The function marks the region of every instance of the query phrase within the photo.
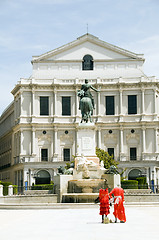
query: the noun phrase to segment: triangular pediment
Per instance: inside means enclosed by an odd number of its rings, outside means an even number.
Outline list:
[[[143,61],[144,59],[142,54],[137,54],[118,47],[103,41],[96,37],[90,34],[85,34],[74,41],[55,49],[49,52],[43,54],[39,56],[34,56],[32,60],[32,63],[37,62],[68,61],[82,61],[84,55],[89,54],[93,56],[94,61],[102,61],[131,60],[139,60]]]

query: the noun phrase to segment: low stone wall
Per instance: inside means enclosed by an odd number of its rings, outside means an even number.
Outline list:
[[[0,197],[0,204],[21,204],[38,203],[57,203],[57,194],[50,194],[44,195],[40,194],[42,195],[22,195],[18,196],[20,195],[12,196],[6,196]]]
[[[10,196],[6,196],[0,197],[0,205],[7,204],[32,204],[37,203],[42,204],[57,203],[57,194],[49,194],[45,195],[30,195]],[[83,193],[79,194],[68,194],[64,193],[62,197],[62,202],[65,203],[94,203],[94,200],[98,197],[98,193],[93,193],[87,194]],[[151,193],[153,194],[135,194],[133,195],[125,194],[125,203],[150,203],[152,202],[159,203],[159,194],[155,194]]]
[[[62,198],[62,202],[65,203],[94,203],[94,201],[98,196],[100,194],[96,193],[66,193],[68,194],[63,194]],[[133,202],[138,203],[146,202],[149,203],[154,202],[159,203],[159,194],[135,194],[131,195],[129,194],[125,194],[125,203],[129,203]]]
[[[142,194],[140,195],[150,194],[152,190],[150,189],[124,189],[125,194],[131,195],[135,195]]]
[[[133,202],[139,202],[137,203],[144,202],[158,202],[159,204],[159,194],[155,194],[151,193],[153,194],[141,194],[143,195],[139,194],[132,194],[134,195],[125,194],[125,201],[126,203]]]
[[[24,195],[43,195],[48,194],[52,191],[50,190],[26,190],[25,192],[24,190]]]

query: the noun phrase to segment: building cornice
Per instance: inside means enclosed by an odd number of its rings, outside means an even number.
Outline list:
[[[103,41],[96,37],[90,34],[86,34],[82,36],[71,42],[53,50],[45,53],[39,56],[33,56],[32,63],[38,62],[51,57],[65,51],[70,49],[85,42],[90,42],[99,46],[113,51],[123,55],[131,58],[134,59],[141,61],[145,61],[144,57],[143,59],[143,54],[137,54],[124,49],[108,43],[104,41]]]
[[[77,79],[67,79],[69,80],[61,79],[44,79],[43,81],[39,79],[21,79],[11,92],[14,96],[21,93],[21,90],[26,91],[50,90],[54,90],[56,87],[56,90],[65,89],[71,90],[75,90],[81,86],[84,82],[84,79],[80,79],[76,78]],[[112,89],[117,88],[115,89],[125,90],[128,88],[133,88],[131,87],[142,89],[146,89],[151,87],[155,89],[159,88],[159,82],[156,78],[150,77],[145,77],[147,78],[141,77],[137,78],[131,77],[133,78],[122,78],[118,77],[120,78],[109,78],[103,79],[99,78],[90,80],[90,83],[98,87],[100,86],[102,88],[101,91],[105,89],[111,88]]]
[[[122,59],[118,58],[115,58],[117,59],[93,59],[93,61],[94,63],[99,62],[109,63],[110,62],[128,62],[126,63],[137,61],[140,59],[135,59],[129,58],[125,59],[121,58]],[[45,59],[47,60],[41,59],[43,60],[40,60],[36,63],[40,63],[38,64],[43,63],[81,63],[84,61],[82,60],[77,59],[71,60],[51,60]]]

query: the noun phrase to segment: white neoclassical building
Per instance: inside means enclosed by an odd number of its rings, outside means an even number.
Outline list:
[[[65,165],[67,161],[73,160],[73,155],[77,155],[79,146],[78,139],[80,128],[81,114],[79,108],[79,100],[77,93],[86,78],[99,92],[91,91],[94,98],[95,109],[93,115],[93,124],[90,130],[94,132],[95,140],[95,146],[103,149],[114,155],[115,160],[119,161],[119,169],[127,169],[124,173],[128,179],[133,179],[139,176],[146,176],[149,184],[153,183],[158,185],[159,173],[159,138],[158,134],[159,120],[159,81],[154,77],[149,77],[145,75],[142,68],[144,63],[144,56],[141,54],[136,54],[103,41],[96,37],[90,34],[85,34],[76,40],[54,50],[32,58],[33,71],[31,77],[27,79],[20,79],[12,91],[14,100],[3,113],[0,119],[0,180],[7,181],[11,181],[19,186],[30,185],[34,182],[39,183],[48,182],[53,179],[57,172],[57,168],[61,165]]]

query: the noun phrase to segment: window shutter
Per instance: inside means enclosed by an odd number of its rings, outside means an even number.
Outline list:
[[[65,149],[63,150],[64,152],[63,151],[64,156],[64,161],[70,161],[70,149]]]
[[[71,114],[71,97],[62,97],[62,115],[65,116],[70,116]]]
[[[128,95],[128,114],[137,114],[137,96],[135,95]]]
[[[49,97],[40,97],[40,115],[49,115]]]
[[[106,96],[106,115],[114,115],[115,111],[114,110],[114,96]]]

